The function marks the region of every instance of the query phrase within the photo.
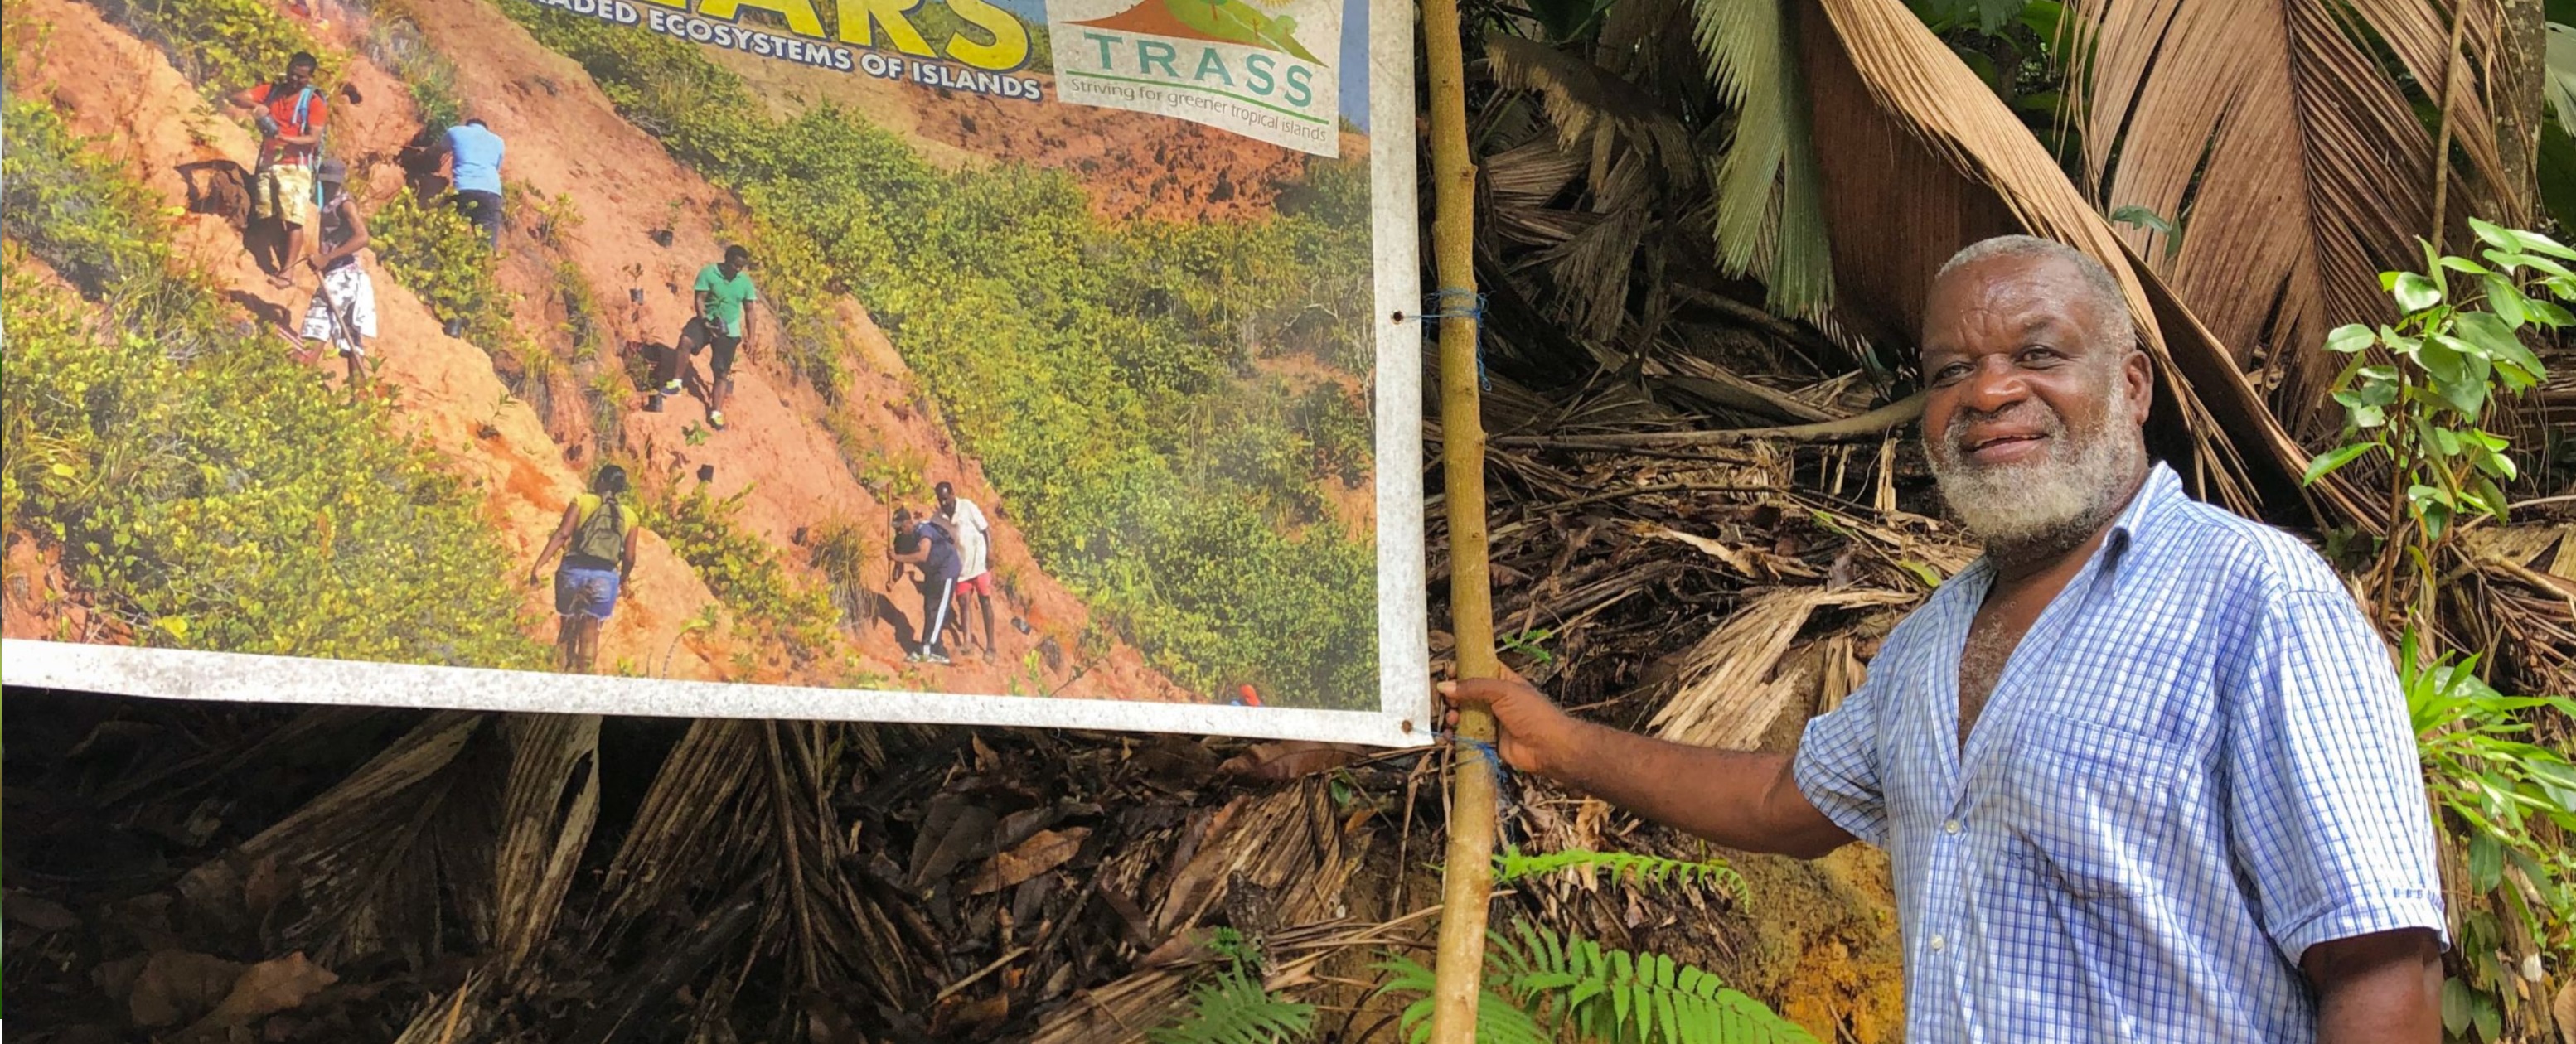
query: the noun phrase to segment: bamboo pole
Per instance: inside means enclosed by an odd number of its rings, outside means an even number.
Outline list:
[[[1499,674],[1493,638],[1484,475],[1485,437],[1480,420],[1478,337],[1481,318],[1472,267],[1473,204],[1476,174],[1465,127],[1462,34],[1456,0],[1420,0],[1427,71],[1434,196],[1433,248],[1439,295],[1444,470],[1451,570],[1452,625],[1459,678],[1489,678]],[[1490,714],[1480,709],[1461,712],[1457,725],[1440,929],[1436,954],[1432,1040],[1436,1044],[1472,1044],[1491,888],[1496,802],[1496,766],[1491,762],[1496,726]]]

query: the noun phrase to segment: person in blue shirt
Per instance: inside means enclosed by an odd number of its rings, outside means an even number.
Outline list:
[[[503,219],[503,191],[500,171],[506,149],[505,143],[479,115],[449,128],[443,137],[442,167],[451,184],[451,200],[457,211],[485,236],[488,245],[496,252]],[[447,316],[443,331],[452,338],[461,335],[467,322],[463,316]]]
[[[2119,282],[2088,255],[2047,240],[2011,235],[1968,246],[1935,275],[1921,325],[1922,441],[1944,502],[1986,551],[1891,631],[1856,692],[1809,724],[1794,755],[1724,751],[1639,736],[1569,716],[1520,679],[1443,682],[1451,703],[1492,708],[1504,760],[1729,847],[1815,858],[1857,839],[1884,848],[1891,866],[1905,966],[1906,1039],[1913,1044],[2133,1041],[2208,1044],[2431,1044],[2443,1038],[2438,998],[2446,924],[2431,821],[2407,706],[2387,647],[2333,569],[2296,537],[2190,499],[2173,469],[2149,460],[2142,433],[2155,383]]]
[[[906,658],[911,661],[945,665],[953,662],[942,643],[942,633],[950,623],[949,612],[959,578],[961,563],[951,522],[932,511],[917,515],[908,508],[899,509],[894,517],[897,531],[915,538],[908,549],[890,545],[888,555],[893,562],[919,565],[921,570],[922,626],[919,647]]]
[[[455,209],[487,237],[487,243],[496,249],[502,222],[503,192],[500,172],[506,149],[504,140],[490,129],[485,120],[476,116],[450,128],[445,135],[442,162],[451,184]]]

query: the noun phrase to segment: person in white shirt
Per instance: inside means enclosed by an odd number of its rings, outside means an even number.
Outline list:
[[[942,481],[935,485],[939,514],[949,520],[953,528],[961,565],[956,592],[957,603],[962,610],[968,592],[974,593],[983,631],[983,655],[988,662],[994,659],[996,648],[992,598],[995,585],[989,567],[990,523],[975,503],[956,497],[952,483]]]

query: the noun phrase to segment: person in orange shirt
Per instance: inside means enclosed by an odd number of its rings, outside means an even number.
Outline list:
[[[327,99],[312,82],[319,63],[312,54],[299,52],[290,57],[283,75],[273,81],[234,93],[226,100],[233,106],[251,110],[263,136],[251,187],[251,219],[275,224],[279,251],[270,267],[270,282],[281,289],[291,285],[289,270],[302,258],[304,229],[314,221],[319,203],[314,174],[328,117]]]

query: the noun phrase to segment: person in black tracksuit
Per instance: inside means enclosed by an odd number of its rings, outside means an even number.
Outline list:
[[[921,641],[918,648],[906,658],[911,661],[945,665],[953,662],[942,645],[941,634],[946,626],[962,563],[947,521],[934,514],[916,516],[908,508],[896,514],[897,531],[916,538],[909,551],[890,545],[888,552],[892,561],[919,565],[923,574],[921,589],[923,601]]]

